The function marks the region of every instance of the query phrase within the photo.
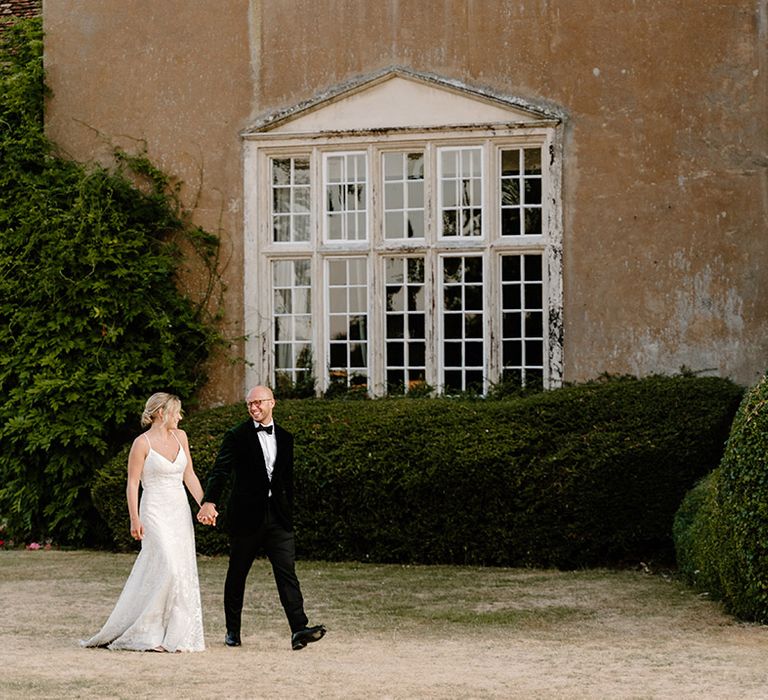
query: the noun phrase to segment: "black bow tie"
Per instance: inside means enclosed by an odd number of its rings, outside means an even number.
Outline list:
[[[270,425],[266,426],[259,424],[258,423],[255,427],[257,433],[261,431],[265,431],[268,434],[272,434],[273,430],[273,425]]]

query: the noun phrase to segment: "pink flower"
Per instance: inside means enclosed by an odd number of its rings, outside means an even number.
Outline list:
[[[46,543],[44,546],[44,550],[51,550],[52,546],[51,543]]]
[[[33,542],[28,545],[27,545],[26,549],[31,550],[38,550],[42,547],[41,546],[38,542]]]

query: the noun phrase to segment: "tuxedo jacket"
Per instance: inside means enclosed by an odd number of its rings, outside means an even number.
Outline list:
[[[276,424],[274,426],[277,451],[271,482],[267,474],[265,459],[253,420],[249,418],[226,433],[214,465],[207,480],[204,501],[213,503],[221,510],[220,498],[226,487],[230,485],[230,493],[226,509],[226,520],[230,534],[235,536],[254,533],[263,523],[268,505],[270,489],[276,515],[284,527],[291,532],[293,528],[293,435]]]

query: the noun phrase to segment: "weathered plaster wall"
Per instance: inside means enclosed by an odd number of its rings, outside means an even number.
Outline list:
[[[242,195],[239,133],[257,113],[299,102],[340,82],[393,65],[401,65],[562,108],[567,115],[564,173],[564,304],[566,380],[581,380],[605,372],[670,372],[684,365],[751,383],[765,370],[768,347],[768,249],[766,223],[768,208],[768,59],[766,53],[767,0],[493,0],[200,0],[60,0],[45,3],[48,75],[55,94],[48,116],[51,135],[80,159],[104,151],[104,140],[145,139],[151,157],[187,182],[190,198],[200,189],[195,214],[202,225],[224,231],[232,260],[226,272],[229,287],[227,315],[234,330],[242,312],[240,256]],[[240,397],[240,368],[221,365],[210,390],[210,401]]]

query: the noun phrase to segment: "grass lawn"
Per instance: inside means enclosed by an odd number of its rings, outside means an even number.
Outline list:
[[[98,630],[112,609],[134,560],[134,555],[84,551],[0,551],[0,698],[676,698],[768,698],[768,627],[738,623],[713,603],[672,578],[635,571],[588,570],[571,572],[544,570],[298,562],[309,622],[327,625],[327,638],[296,653],[290,650],[288,630],[266,560],[256,561],[248,582],[240,649],[223,646],[222,592],[227,558],[199,558],[207,650],[197,654],[160,654],[81,649],[77,642]]]

